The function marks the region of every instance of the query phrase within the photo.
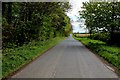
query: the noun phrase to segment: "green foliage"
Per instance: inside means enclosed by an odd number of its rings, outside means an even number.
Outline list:
[[[74,38],[80,41],[84,44],[89,48],[102,57],[115,66],[120,70],[120,59],[119,61],[120,55],[120,47],[112,46],[107,45],[106,43],[98,40],[93,40],[89,38],[78,38],[76,37]]]
[[[89,38],[97,40],[100,40],[108,43],[109,44],[110,44],[109,39],[110,41],[110,33],[105,32],[103,33],[95,33],[90,35],[92,36],[89,36]],[[114,45],[120,46],[120,41],[119,43],[120,39],[120,32],[115,32],[114,35],[114,40],[113,38],[114,42]]]
[[[108,33],[96,33],[91,35],[91,39],[100,40],[106,42],[108,42],[110,38],[110,34]]]
[[[12,72],[16,71],[17,70],[21,67],[27,63],[29,63],[29,62],[42,54],[51,47],[55,45],[63,39],[65,38],[62,37],[56,37],[56,38],[48,40],[49,41],[41,41],[43,42],[39,41],[33,41],[26,45],[25,43],[23,46],[16,48],[8,48],[4,50],[3,49],[3,53],[2,68],[2,73],[3,77],[4,77],[11,73]]]
[[[55,37],[64,36],[68,35],[71,29],[70,22],[69,18],[65,15],[65,11],[67,11],[69,7],[69,5],[68,3],[64,3],[54,2],[50,3],[44,2],[45,3],[40,2],[36,3],[32,2],[22,3],[13,2],[9,3],[3,2],[2,8],[3,16],[3,25],[2,23],[3,29],[2,27],[3,31],[3,48],[13,47],[11,46],[15,45],[18,46],[22,46],[22,45],[27,43],[27,44],[33,40],[37,40],[44,41]],[[11,22],[8,22],[9,21]]]
[[[84,3],[83,4],[83,11],[79,12],[81,13],[79,14],[83,16],[81,17],[85,19],[85,23],[87,27],[89,30],[90,34],[94,32],[106,32],[110,34],[109,42],[113,44],[116,43],[120,44],[119,43],[119,41],[116,41],[118,37],[115,37],[115,33],[118,32],[120,32],[120,13],[119,15],[120,11],[120,3],[118,2],[86,2]],[[103,37],[107,37],[105,36],[103,35]]]

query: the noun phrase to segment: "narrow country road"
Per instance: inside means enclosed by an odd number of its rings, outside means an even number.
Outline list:
[[[65,40],[64,40],[60,43],[48,51],[44,54],[28,65],[23,69],[19,72],[15,74],[12,78],[117,78],[117,75],[106,67],[104,63],[100,60],[91,52],[79,42],[75,40],[74,40],[72,36],[70,36],[70,37]]]

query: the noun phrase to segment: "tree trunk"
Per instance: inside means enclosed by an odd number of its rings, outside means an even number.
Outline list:
[[[31,21],[32,16],[32,12],[31,8],[28,8],[28,20]]]
[[[111,26],[110,35],[110,44],[113,44],[114,42],[114,26],[115,28],[114,22]],[[113,1],[112,8],[113,9],[112,16],[112,22],[116,21],[115,20],[115,11],[114,13],[115,6],[114,8],[115,3]]]
[[[10,2],[8,2],[8,9],[7,16],[8,14],[7,19],[8,23],[11,24],[12,20],[12,3]]]
[[[5,17],[5,15],[6,5],[4,1],[2,4],[2,16]]]

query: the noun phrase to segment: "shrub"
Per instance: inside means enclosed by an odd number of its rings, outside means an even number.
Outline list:
[[[109,33],[94,33],[96,34],[92,34],[91,37],[92,39],[99,40],[106,42],[108,42],[110,38],[110,37]]]

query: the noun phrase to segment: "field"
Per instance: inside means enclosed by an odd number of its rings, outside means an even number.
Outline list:
[[[86,37],[90,36],[90,34],[86,34],[88,33],[84,34],[80,33],[82,34],[75,34],[76,37]]]

